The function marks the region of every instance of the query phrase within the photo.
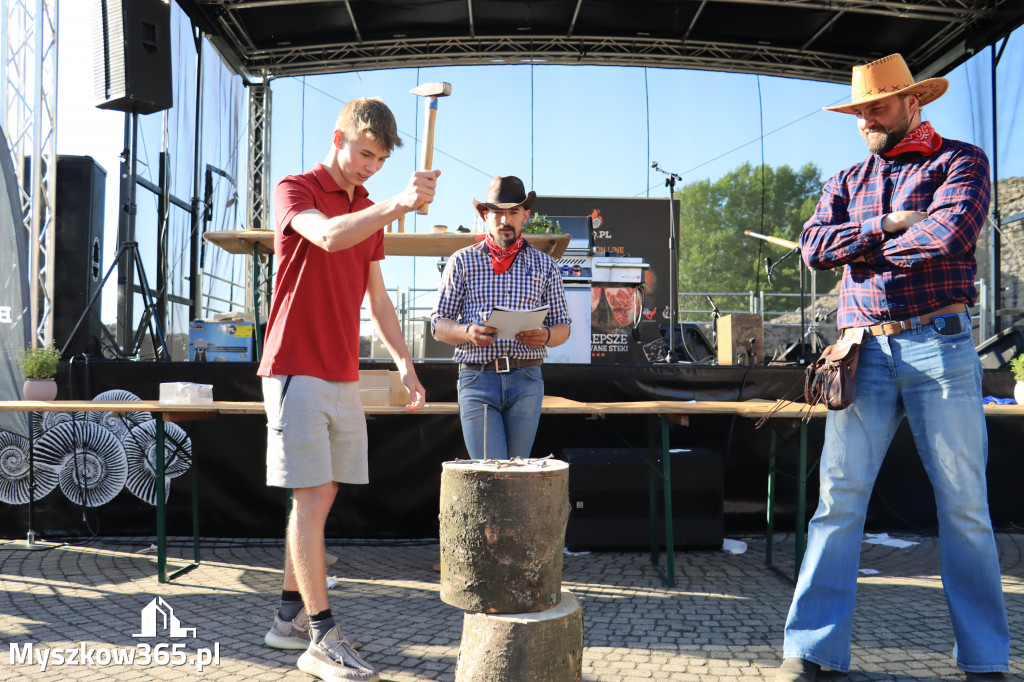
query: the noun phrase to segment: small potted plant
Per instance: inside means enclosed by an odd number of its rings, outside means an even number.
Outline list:
[[[524,223],[523,232],[527,234],[563,234],[558,221],[550,219],[549,217],[541,214],[534,214]]]
[[[25,380],[23,387],[23,395],[26,400],[37,400],[41,401],[52,400],[57,396],[57,385],[54,378],[61,355],[60,350],[52,343],[46,346],[31,348],[22,351],[18,360]]]
[[[1015,379],[1014,398],[1018,404],[1024,404],[1024,354],[1020,354],[1011,360],[1010,367]]]

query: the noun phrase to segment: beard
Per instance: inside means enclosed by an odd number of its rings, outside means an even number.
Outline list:
[[[893,124],[892,128],[883,132],[873,132],[861,131],[870,152],[881,155],[891,151],[895,146],[901,142],[908,133],[910,125],[910,117],[904,112],[902,119]]]
[[[492,231],[491,236],[494,242],[503,249],[508,248],[514,244],[518,239],[519,237],[513,229],[512,236],[506,237],[499,232],[501,231]]]

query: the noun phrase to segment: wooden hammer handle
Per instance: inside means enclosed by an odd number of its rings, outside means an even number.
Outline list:
[[[423,145],[421,153],[421,161],[420,166],[421,170],[432,170],[432,160],[434,141],[434,133],[437,108],[437,97],[429,97],[425,105],[425,116],[423,140]],[[429,204],[425,202],[416,209],[419,215],[428,215]]]

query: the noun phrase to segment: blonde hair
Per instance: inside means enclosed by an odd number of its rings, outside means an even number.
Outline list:
[[[389,152],[394,148],[402,146],[402,141],[398,135],[396,122],[392,112],[380,98],[371,97],[352,100],[343,107],[336,122],[335,129],[341,131],[346,138],[354,140],[363,135],[373,142],[382,146]]]

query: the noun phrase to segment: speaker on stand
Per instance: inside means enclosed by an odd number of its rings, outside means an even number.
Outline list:
[[[94,22],[94,92],[100,108],[143,114],[148,114],[170,108],[173,104],[170,27],[170,4],[164,0],[98,0]]]
[[[139,253],[135,230],[139,116],[165,110],[173,106],[170,25],[170,4],[165,0],[98,0],[94,17],[94,88],[99,107],[125,112],[125,147],[118,173],[120,180],[118,234],[119,247],[116,259],[118,274],[117,352],[124,357],[137,357],[141,350],[147,326],[157,358],[169,360],[163,320],[148,281]],[[133,333],[136,283],[141,287],[144,309],[138,330]],[[111,268],[100,283],[105,282],[112,272]]]

